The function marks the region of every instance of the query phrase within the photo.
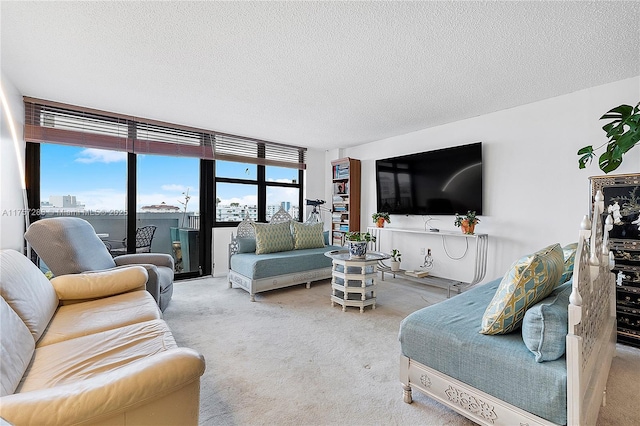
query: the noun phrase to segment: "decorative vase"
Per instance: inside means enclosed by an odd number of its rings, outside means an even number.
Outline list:
[[[377,218],[376,226],[379,228],[384,228],[385,220],[384,218],[380,217],[381,218]]]
[[[359,259],[365,258],[367,250],[367,241],[350,241],[348,242],[350,258]]]
[[[461,222],[461,228],[463,233],[466,234],[470,235],[474,234],[475,226],[477,222],[468,223],[470,222],[466,219]]]
[[[400,261],[393,261],[392,259],[391,264],[391,266],[390,267],[392,272],[398,272],[400,269]]]

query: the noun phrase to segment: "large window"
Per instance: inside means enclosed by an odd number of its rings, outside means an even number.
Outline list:
[[[102,223],[93,225],[107,239],[134,241],[137,229],[145,222],[159,220],[155,213],[173,211],[175,226],[164,223],[158,227],[151,249],[155,252],[168,252],[175,255],[175,244],[179,239],[171,234],[171,227],[198,231],[201,273],[210,274],[212,233],[213,226],[234,226],[247,216],[258,221],[267,221],[281,207],[300,220],[306,148],[302,148],[82,107],[25,97],[25,126],[27,185],[30,207],[34,211],[52,211],[56,209],[98,210],[111,212],[113,229]],[[135,252],[135,247],[127,243],[126,251]],[[193,272],[190,267],[179,272]]]
[[[256,221],[268,221],[281,207],[296,219],[300,219],[301,173],[296,169],[273,166],[265,166],[236,162],[217,160],[215,164],[216,196],[216,208],[215,223],[220,226],[229,225],[235,226],[236,223],[248,217]]]
[[[127,156],[125,152],[51,144],[42,144],[40,160],[40,198],[39,203],[40,217],[45,218],[49,217],[70,216],[80,217],[90,222],[99,235],[109,247],[114,238],[121,242],[126,234],[127,164]]]
[[[151,251],[171,254],[174,258],[176,273],[198,272],[200,268],[199,250],[200,244],[200,219],[199,162],[198,158],[153,155],[137,155],[136,222],[136,231],[145,236],[144,230],[146,226],[149,233],[153,232]]]

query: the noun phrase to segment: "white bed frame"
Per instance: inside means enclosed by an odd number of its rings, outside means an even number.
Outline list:
[[[236,231],[238,236],[231,235],[231,241],[229,245],[229,270],[228,275],[229,289],[235,284],[247,291],[250,295],[250,300],[254,302],[256,293],[302,284],[306,284],[306,288],[310,288],[312,281],[317,281],[331,278],[332,274],[332,268],[328,267],[258,279],[253,279],[243,275],[231,269],[231,256],[238,253],[239,245],[238,238],[255,238],[255,232],[250,220],[247,216],[238,226]],[[282,208],[272,216],[270,223],[276,223],[293,220],[291,216]]]
[[[606,404],[606,384],[612,359],[615,353],[616,332],[614,276],[611,272],[613,261],[608,246],[608,232],[613,226],[613,219],[609,215],[603,227],[601,219],[604,208],[604,197],[599,190],[593,204],[592,221],[586,215],[581,224],[575,261],[573,287],[568,308],[569,326],[566,341],[567,387],[567,425],[596,425],[600,406]],[[405,403],[412,403],[412,388],[429,396],[481,425],[554,425],[549,421],[521,409],[404,356],[401,356],[400,375]]]

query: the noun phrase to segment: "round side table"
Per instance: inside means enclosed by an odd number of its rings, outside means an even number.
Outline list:
[[[370,306],[375,310],[376,298],[375,290],[377,275],[377,267],[378,261],[390,258],[390,255],[378,252],[367,252],[364,258],[351,258],[347,250],[326,251],[325,256],[332,258],[332,288],[331,303],[334,307],[336,303],[342,306],[342,310],[345,311],[347,306],[359,307],[361,314],[366,306]]]

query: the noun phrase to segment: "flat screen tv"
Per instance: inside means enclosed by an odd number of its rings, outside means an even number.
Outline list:
[[[482,174],[482,142],[384,159],[376,160],[377,211],[387,212],[391,214],[420,215],[452,215],[457,213],[464,214],[469,210],[476,211],[477,215],[482,215],[482,195],[483,191]]]

